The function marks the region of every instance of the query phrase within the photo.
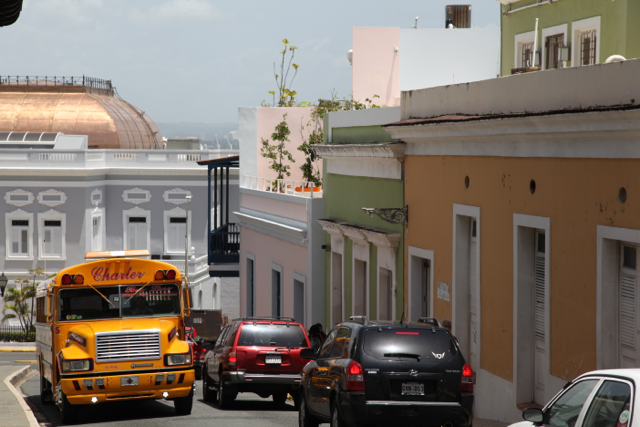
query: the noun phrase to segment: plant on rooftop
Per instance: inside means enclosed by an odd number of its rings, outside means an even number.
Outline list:
[[[289,46],[290,43],[287,38],[283,39],[284,49],[279,53],[282,55],[279,73],[276,72],[276,63],[273,64],[274,70],[274,75],[277,87],[277,91],[269,91],[268,93],[273,96],[273,104],[270,105],[264,101],[260,105],[265,106],[290,107],[295,106],[295,95],[298,93],[294,90],[291,90],[291,86],[296,77],[299,66],[292,62],[297,48],[296,46]],[[289,74],[293,67],[293,75],[289,81]],[[291,54],[287,62],[287,50]]]
[[[272,133],[271,138],[275,144],[270,144],[270,140],[262,138],[261,141],[262,145],[261,150],[261,156],[270,160],[270,164],[269,168],[276,172],[278,180],[284,179],[284,176],[290,176],[290,166],[283,163],[287,160],[293,163],[295,162],[292,155],[286,148],[285,143],[291,141],[287,138],[291,133],[288,125],[286,121],[287,113],[283,114],[283,119],[275,128],[274,133]]]

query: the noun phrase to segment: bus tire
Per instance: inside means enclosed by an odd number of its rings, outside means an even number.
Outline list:
[[[40,395],[41,403],[45,405],[49,404],[53,404],[53,396],[50,383],[47,379],[40,375]]]
[[[65,394],[62,391],[62,403],[60,408],[61,410],[61,420],[63,424],[68,425],[77,423],[78,410],[78,406],[71,404],[68,400]]]
[[[174,399],[174,405],[177,415],[190,415],[192,411],[193,401],[193,390],[187,396]]]

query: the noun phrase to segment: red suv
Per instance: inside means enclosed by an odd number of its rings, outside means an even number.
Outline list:
[[[308,360],[300,358],[300,350],[311,347],[307,334],[302,325],[291,318],[258,317],[235,319],[224,327],[215,343],[215,347],[206,354],[203,371],[203,397],[205,401],[217,401],[220,408],[229,407],[239,392],[253,392],[264,398],[271,396],[276,404],[284,404],[288,393],[292,395],[297,407],[298,392],[301,382],[300,374]]]

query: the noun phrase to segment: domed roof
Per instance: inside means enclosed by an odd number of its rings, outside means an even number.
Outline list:
[[[0,80],[0,132],[61,132],[66,134],[87,135],[89,148],[113,149],[145,149],[162,148],[162,137],[156,125],[144,112],[122,99],[115,97],[110,81],[103,81],[99,87],[92,87],[92,82],[81,80],[71,80],[72,83],[47,80],[20,80],[8,81],[4,79]]]

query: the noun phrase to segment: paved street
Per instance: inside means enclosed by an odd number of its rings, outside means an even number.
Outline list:
[[[182,417],[176,415],[172,402],[157,401],[117,402],[82,408],[79,417],[78,424],[85,424],[94,426],[125,427],[154,427],[162,423],[163,427],[182,426],[197,427],[201,426],[222,425],[226,427],[250,427],[254,426],[267,427],[271,426],[286,427],[293,427],[297,425],[297,412],[291,404],[287,404],[285,408],[279,408],[269,399],[263,399],[253,394],[240,394],[234,406],[228,410],[219,410],[215,404],[207,404],[202,401],[202,395],[199,381],[196,397],[191,415]],[[34,376],[26,382],[22,387],[23,392],[34,405],[43,413],[53,426],[61,425],[59,410],[53,405],[41,405],[39,397],[39,386],[38,377]]]

